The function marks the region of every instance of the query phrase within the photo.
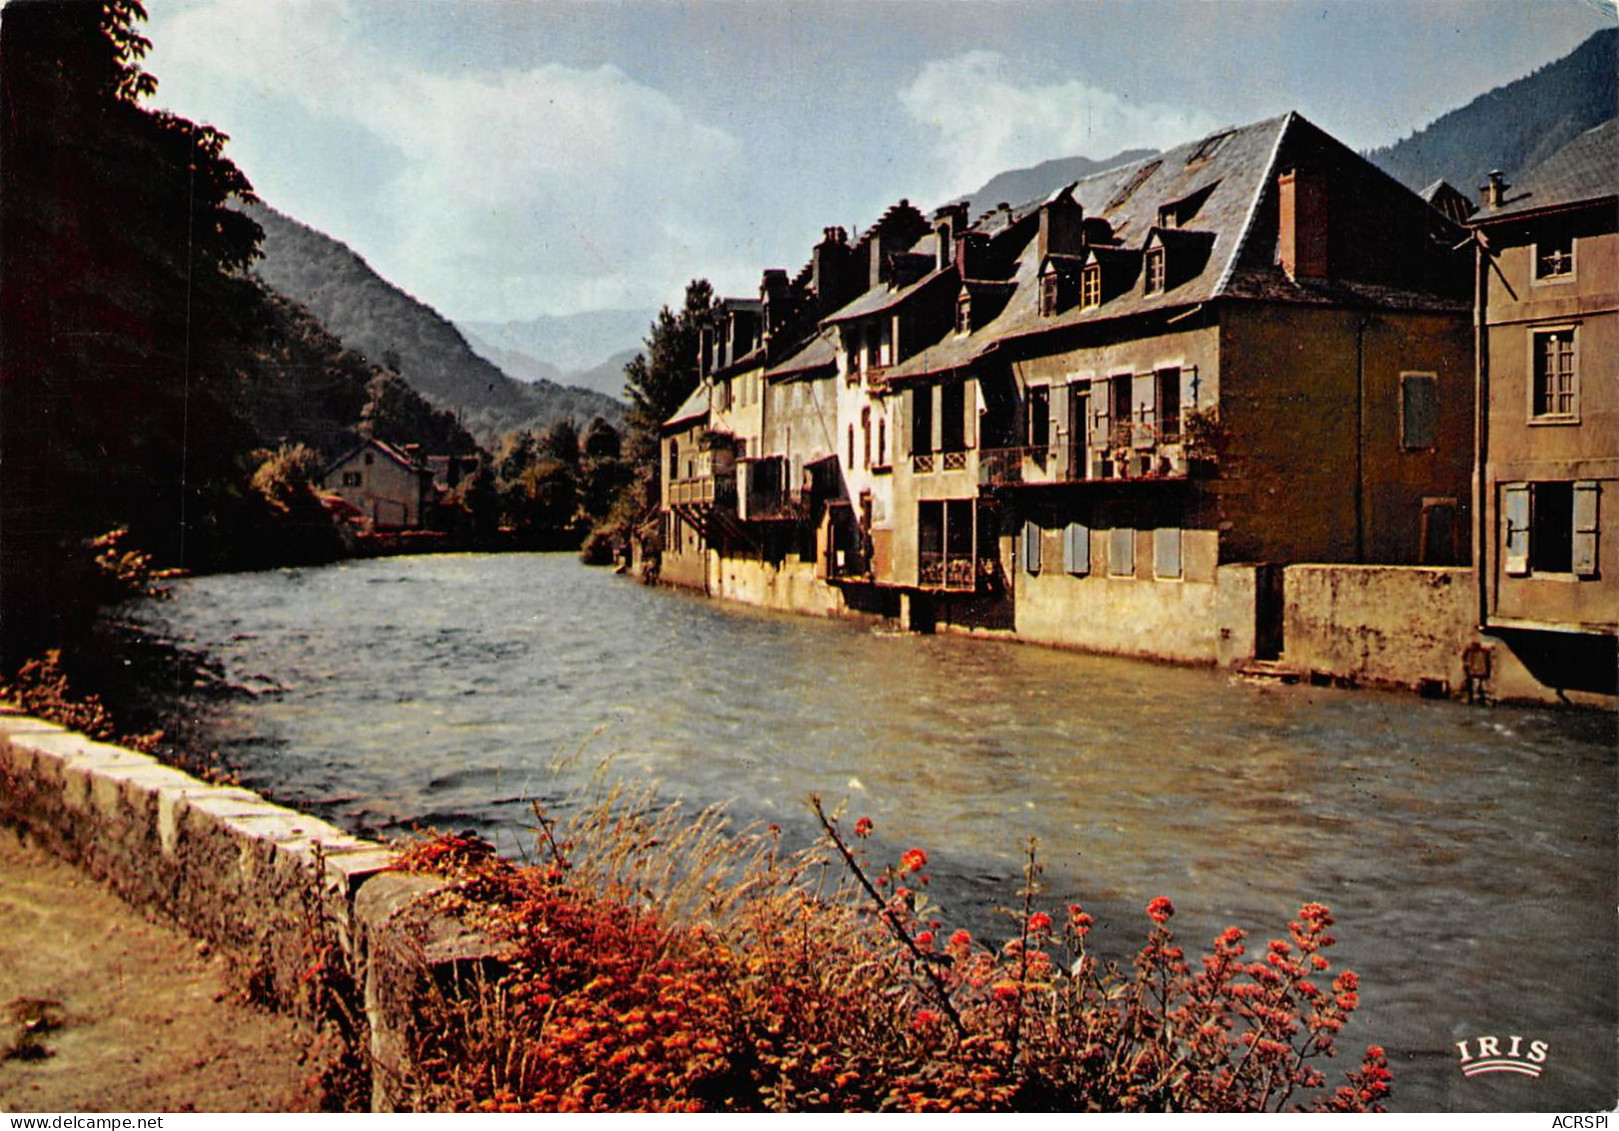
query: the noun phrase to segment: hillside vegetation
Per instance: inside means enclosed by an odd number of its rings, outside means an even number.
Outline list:
[[[1367,157],[1389,174],[1418,192],[1441,177],[1468,196],[1474,196],[1491,170],[1501,170],[1511,182],[1541,162],[1573,138],[1619,113],[1619,29],[1611,28],[1596,33],[1570,54],[1517,80],[1482,95],[1395,144],[1368,152]]]
[[[542,429],[564,417],[583,427],[598,415],[615,424],[623,420],[623,404],[588,390],[566,388],[544,380],[531,384],[517,381],[474,352],[459,331],[447,319],[378,275],[363,259],[344,244],[260,203],[248,211],[264,230],[263,257],[253,271],[274,290],[308,307],[348,348],[397,373],[434,405],[455,411],[467,428],[484,439],[519,429]]]

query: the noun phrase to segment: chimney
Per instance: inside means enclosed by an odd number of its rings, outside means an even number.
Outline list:
[[[977,278],[986,267],[985,260],[989,240],[987,234],[979,230],[970,230],[961,233],[956,240],[956,263],[959,275],[963,279]]]
[[[1042,262],[1048,254],[1076,255],[1083,251],[1085,245],[1083,208],[1066,191],[1055,199],[1047,202],[1040,207],[1037,243],[1037,258]]]
[[[1279,214],[1278,257],[1283,270],[1293,279],[1324,279],[1329,275],[1327,184],[1319,174],[1289,168],[1278,177],[1278,202]]]
[[[811,286],[815,293],[820,313],[826,314],[840,307],[853,297],[855,280],[847,233],[843,227],[828,227],[823,230],[823,240],[813,249]]]
[[[786,271],[782,269],[767,269],[763,275],[760,291],[763,320],[763,335],[767,341],[772,334],[780,329],[787,316],[787,301],[789,284]]]
[[[700,322],[698,329],[698,359],[700,379],[706,379],[712,371],[712,362],[714,343],[714,328],[711,320],[705,319]]]
[[[1488,174],[1488,184],[1480,188],[1483,207],[1498,208],[1503,204],[1506,189],[1509,187],[1501,170],[1491,170]]]
[[[955,258],[955,243],[960,233],[967,227],[968,207],[964,201],[956,204],[944,205],[934,211],[934,228],[937,239],[937,253],[936,268],[942,269],[952,264]]]

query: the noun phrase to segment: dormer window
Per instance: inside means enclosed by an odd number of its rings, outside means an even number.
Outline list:
[[[1574,273],[1574,242],[1572,234],[1564,233],[1539,240],[1535,245],[1534,277],[1538,281],[1570,278]]]
[[[1054,316],[1059,310],[1059,280],[1057,274],[1053,271],[1043,276],[1041,280],[1040,298],[1039,303],[1041,316]]]
[[[971,320],[971,298],[969,294],[963,293],[957,301],[955,325],[956,332],[964,334],[970,332],[972,327]]]
[[[1145,256],[1145,295],[1159,295],[1165,291],[1165,250],[1161,245],[1147,249]]]
[[[1101,268],[1099,264],[1093,263],[1086,266],[1083,270],[1081,284],[1081,303],[1082,309],[1093,309],[1099,307],[1101,303],[1102,281]]]

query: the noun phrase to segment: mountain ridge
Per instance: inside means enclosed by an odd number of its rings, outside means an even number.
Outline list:
[[[566,416],[582,427],[599,414],[615,425],[623,423],[623,404],[589,389],[568,388],[548,380],[521,383],[475,352],[457,327],[433,308],[381,276],[359,254],[339,240],[261,203],[243,209],[264,228],[263,257],[254,264],[253,271],[271,289],[307,307],[345,346],[375,363],[394,370],[433,405],[455,411],[470,431],[487,438],[518,429],[541,429]]]

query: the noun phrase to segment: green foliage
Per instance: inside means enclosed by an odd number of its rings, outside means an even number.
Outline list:
[[[637,463],[655,463],[660,426],[696,388],[699,379],[698,362],[699,327],[711,314],[716,303],[711,286],[705,279],[688,282],[683,306],[678,313],[665,306],[658,314],[644,343],[646,349],[625,366],[626,390],[631,406],[629,417],[631,458]]]
[[[275,451],[262,451],[255,454],[262,458],[250,484],[271,508],[281,514],[291,514],[301,499],[310,495],[322,469],[322,461],[314,451],[302,444],[283,444]]]

